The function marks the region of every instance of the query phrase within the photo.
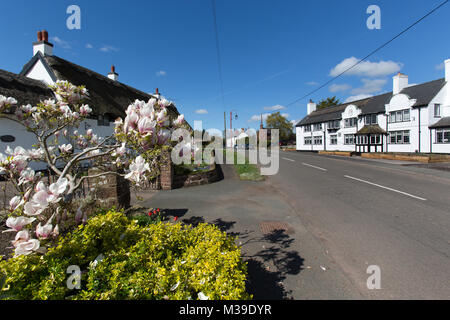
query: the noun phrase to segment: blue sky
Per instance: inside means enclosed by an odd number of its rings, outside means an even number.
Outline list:
[[[17,73],[32,56],[32,42],[36,40],[36,30],[47,29],[54,47],[54,54],[103,74],[108,73],[111,65],[115,65],[120,81],[150,93],[157,87],[163,95],[174,102],[190,123],[202,119],[205,128],[223,128],[223,113],[232,110],[238,113],[238,120],[233,123],[234,127],[259,127],[258,116],[278,109],[292,120],[298,120],[304,117],[309,98],[315,101],[335,95],[343,101],[351,97],[372,95],[392,90],[392,76],[399,71],[408,75],[410,83],[419,83],[443,77],[444,73],[440,64],[450,56],[450,42],[445,40],[450,30],[450,4],[446,5],[400,38],[368,59],[365,64],[304,100],[286,107],[289,103],[311,91],[354,61],[363,57],[439,4],[443,0],[428,0],[368,1],[358,0],[324,1],[216,0],[217,19],[223,79],[224,98],[222,102],[218,69],[211,0],[115,1],[14,0],[1,2],[0,7],[2,14],[0,34],[3,44],[0,53],[0,68]],[[75,4],[81,8],[81,30],[68,30],[66,26],[67,6]],[[368,5],[377,4],[381,10],[381,30],[369,30],[366,25]]]

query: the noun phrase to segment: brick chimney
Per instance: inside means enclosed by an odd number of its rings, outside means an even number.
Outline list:
[[[158,99],[162,98],[161,97],[161,94],[159,93],[159,89],[157,88],[156,87],[155,92],[153,95],[154,96]]]
[[[119,74],[115,72],[115,66],[113,66],[115,65],[111,66],[111,71],[112,72],[108,73],[108,78],[112,80],[117,81],[118,79]]]
[[[48,33],[46,30],[42,30],[37,32],[37,42],[33,42],[33,56],[37,54],[37,52],[41,52],[41,54],[49,56],[53,56],[53,44],[49,43],[48,38]]]

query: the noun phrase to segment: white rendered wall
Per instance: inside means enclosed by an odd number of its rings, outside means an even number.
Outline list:
[[[54,83],[44,66],[40,60],[38,60],[32,68],[26,75],[27,77],[38,80],[44,81],[45,83],[49,85],[53,85]]]

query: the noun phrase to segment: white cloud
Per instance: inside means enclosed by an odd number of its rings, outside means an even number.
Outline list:
[[[399,72],[403,66],[403,64],[398,62],[390,61],[382,61],[376,62],[364,61],[362,62],[346,72],[345,75],[352,75],[370,77],[380,77],[389,75],[395,73]],[[333,68],[330,72],[329,76],[337,76],[352,66],[356,64],[360,60],[355,57],[351,57],[345,59]]]
[[[199,109],[194,112],[197,114],[206,114],[209,112],[205,109]]]
[[[109,45],[105,45],[99,49],[100,51],[105,52],[118,52],[119,50],[119,49],[113,46]]]
[[[160,70],[156,72],[156,75],[159,76],[166,76],[167,72],[166,74],[166,71],[162,70]]]
[[[363,86],[358,88],[355,88],[350,92],[355,95],[370,94],[371,94],[382,91],[383,87],[387,82],[387,80],[385,79],[361,79],[362,83],[363,81]]]
[[[56,36],[50,38],[52,41],[60,46],[64,49],[71,49],[71,47],[69,43]]]
[[[311,82],[307,82],[306,84],[312,86],[320,85],[318,84],[320,83],[313,81],[309,81]]]
[[[269,107],[265,107],[262,109],[269,111],[277,111],[286,109],[286,107],[279,105],[274,105],[276,106]]]
[[[361,100],[367,98],[372,97],[372,95],[368,94],[359,94],[361,95],[356,95],[348,97],[344,102],[345,103]]]
[[[86,48],[91,49],[93,48],[93,45],[89,43],[87,43],[86,46]]]
[[[350,85],[346,84],[333,84],[329,87],[329,91],[334,93],[337,92],[342,91],[346,91],[352,88]]]
[[[261,116],[262,116],[262,120],[265,121],[270,114],[271,116],[271,113],[263,113],[262,115],[261,114],[257,115],[253,115],[248,122],[260,122],[261,120]],[[282,113],[281,115],[286,118],[289,118],[290,115],[287,113]]]

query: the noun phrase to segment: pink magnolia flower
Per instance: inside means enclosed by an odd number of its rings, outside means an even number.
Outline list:
[[[36,220],[36,218],[28,218],[23,216],[19,216],[17,217],[9,217],[6,221],[6,226],[11,229],[9,229],[3,232],[17,231],[21,231],[24,226],[30,224]]]
[[[16,196],[12,198],[9,203],[10,205],[10,210],[13,211],[15,210],[22,205],[23,205],[24,201],[21,197],[17,196]]]
[[[43,226],[42,227],[40,222],[36,227],[36,232],[35,230],[36,235],[40,240],[49,238],[52,235],[53,231],[53,225],[49,222],[48,222]]]
[[[158,132],[157,137],[158,141],[157,139],[158,144],[162,145],[166,143],[169,139],[171,135],[171,133],[170,131],[166,129],[163,129]]]
[[[155,131],[154,130],[156,125],[156,123],[149,118],[148,117],[144,117],[140,119],[138,123],[138,131],[142,134],[144,134]]]
[[[127,179],[133,181],[138,184],[141,180],[142,175],[147,171],[151,171],[148,163],[146,163],[146,162],[142,156],[138,156],[132,163],[129,168],[130,172],[124,177]]]
[[[79,110],[81,115],[84,116],[86,116],[92,112],[92,109],[87,105],[82,105]]]
[[[18,242],[18,243],[15,250],[15,255],[16,257],[22,255],[28,255],[32,253],[34,251],[38,250],[40,246],[40,244],[39,240],[35,239],[31,239],[27,241],[22,241]]]
[[[174,125],[179,126],[183,124],[185,120],[184,117],[184,115],[179,115],[177,119],[174,121]]]
[[[34,182],[35,178],[35,171],[28,167],[29,168],[27,168],[21,172],[18,185],[27,184],[25,183],[30,183]]]
[[[59,149],[61,153],[69,153],[73,150],[73,146],[70,144],[64,144],[60,146],[59,145]]]

